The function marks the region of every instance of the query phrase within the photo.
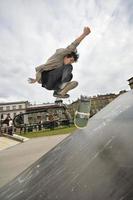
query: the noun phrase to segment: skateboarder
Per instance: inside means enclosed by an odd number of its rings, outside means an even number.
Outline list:
[[[42,86],[43,87],[49,90],[54,90],[53,96],[56,97],[64,98],[68,98],[69,96],[70,95],[66,93],[76,87],[78,84],[78,82],[76,81],[71,81],[73,76],[72,73],[73,68],[72,64],[77,61],[79,56],[77,52],[76,48],[79,44],[86,36],[90,34],[91,31],[89,27],[84,27],[83,32],[76,40],[67,47],[65,48],[57,49],[54,55],[49,58],[46,63],[36,67],[36,79],[30,78],[28,80],[29,83],[33,83],[37,82],[41,84]]]

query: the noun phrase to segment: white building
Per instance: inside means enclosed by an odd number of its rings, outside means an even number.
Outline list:
[[[29,102],[27,101],[17,101],[19,102],[14,102],[0,103],[0,120],[4,120],[7,116],[8,115],[9,117],[9,114],[12,119],[16,116],[16,115],[21,113],[25,113],[27,108],[29,104]]]

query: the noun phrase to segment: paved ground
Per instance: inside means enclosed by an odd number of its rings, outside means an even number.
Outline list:
[[[24,141],[30,140],[28,138],[24,137],[14,134],[13,135],[14,138],[19,139],[20,139],[20,141],[18,140],[14,140],[10,137],[13,137],[6,134],[5,135],[5,136],[1,136],[0,139],[0,151],[11,147],[17,144],[21,143],[22,139]],[[5,137],[6,135],[9,137]]]
[[[12,140],[8,138],[4,137],[0,137],[0,151],[8,148],[13,146],[17,144],[18,144],[20,143],[14,140]]]
[[[31,139],[23,143],[19,143],[14,146],[4,150],[0,151],[0,187],[1,187],[7,183],[23,171],[29,166],[55,146],[60,142],[66,137],[69,136],[66,134],[64,135],[54,136],[35,138],[36,139]]]

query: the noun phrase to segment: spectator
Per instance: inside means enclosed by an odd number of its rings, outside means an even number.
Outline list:
[[[9,121],[8,133],[9,135],[13,135],[13,122],[11,118]]]
[[[53,130],[54,128],[54,118],[52,114],[49,114],[50,129]]]
[[[26,133],[26,124],[24,124],[24,133]]]
[[[41,121],[39,121],[38,126],[39,132],[42,128],[42,124]]]

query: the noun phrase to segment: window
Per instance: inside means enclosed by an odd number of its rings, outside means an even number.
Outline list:
[[[16,105],[15,104],[12,108],[14,111],[16,109]]]
[[[19,105],[19,109],[22,109],[22,105]]]
[[[0,107],[0,111],[3,111],[3,107]]]
[[[6,106],[6,110],[10,110],[10,106]]]
[[[1,119],[5,118],[4,117],[2,113],[1,115]]]

